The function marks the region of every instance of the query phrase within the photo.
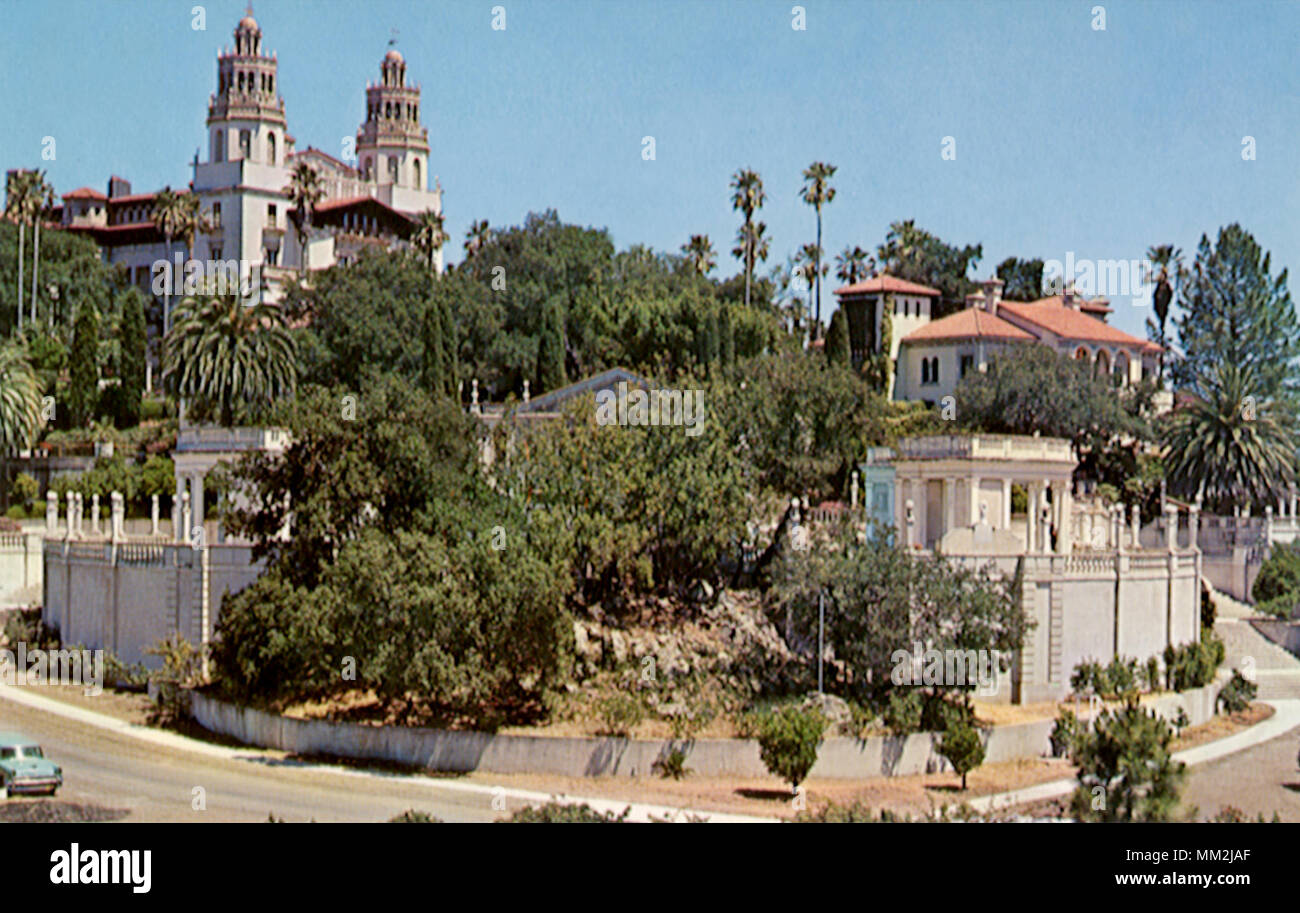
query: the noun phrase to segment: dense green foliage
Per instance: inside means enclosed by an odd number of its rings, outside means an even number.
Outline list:
[[[758,715],[753,722],[754,736],[759,746],[761,759],[769,772],[787,782],[795,789],[804,781],[815,763],[826,725],[826,719],[819,711],[802,709],[795,704],[788,704]]]
[[[1087,821],[1166,821],[1177,806],[1179,789],[1185,774],[1185,765],[1173,759],[1170,746],[1174,731],[1161,716],[1130,701],[1121,708],[1102,710],[1090,730],[1080,732],[1075,740],[1073,759],[1078,766],[1078,785],[1072,801],[1074,816]]]
[[[966,790],[968,773],[978,767],[984,761],[985,749],[979,731],[968,722],[962,721],[945,731],[937,747],[938,754],[948,760],[955,770],[961,777],[961,789]]]

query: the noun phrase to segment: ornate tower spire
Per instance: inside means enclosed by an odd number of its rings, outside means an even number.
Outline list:
[[[357,133],[357,148],[363,177],[380,185],[392,185],[423,191],[427,187],[428,131],[420,123],[420,87],[406,84],[406,64],[402,55],[396,48],[390,48],[381,62],[381,81],[367,86],[367,116]]]
[[[218,89],[210,99],[208,118],[211,158],[214,162],[242,159],[283,165],[285,117],[284,102],[276,90],[277,56],[263,54],[261,28],[253,17],[251,4],[244,18],[240,20],[234,31],[234,48],[223,51],[218,58]]]

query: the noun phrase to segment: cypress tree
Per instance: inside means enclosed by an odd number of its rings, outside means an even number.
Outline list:
[[[449,397],[456,397],[457,389],[459,368],[457,332],[450,303],[445,296],[441,296],[441,337],[443,345],[443,360],[444,392]]]
[[[139,424],[141,413],[141,402],[144,390],[146,369],[146,346],[145,301],[143,294],[136,288],[132,287],[124,291],[122,302],[120,380],[121,385],[119,422],[122,427],[131,427]]]
[[[559,307],[553,303],[546,305],[546,313],[541,334],[539,338],[536,372],[537,393],[548,392],[563,386],[566,382],[563,328]]]
[[[443,338],[444,319],[440,297],[435,294],[427,302],[423,321],[422,332],[423,365],[422,386],[434,397],[446,396],[446,350]]]
[[[70,368],[70,381],[68,391],[68,408],[72,427],[85,427],[93,417],[98,399],[98,366],[99,314],[89,301],[82,300],[78,307],[73,329],[73,339],[69,358]]]
[[[848,367],[851,361],[851,356],[845,315],[843,309],[837,309],[832,315],[825,344],[825,351],[827,359],[830,364]]]

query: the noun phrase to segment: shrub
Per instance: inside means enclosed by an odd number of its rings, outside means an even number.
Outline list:
[[[175,723],[188,718],[191,713],[187,689],[199,684],[202,668],[202,653],[177,632],[146,649],[146,654],[160,657],[164,663],[162,669],[150,676],[157,688],[154,707],[151,713],[151,723]]]
[[[1122,709],[1103,711],[1095,720],[1091,731],[1082,732],[1077,741],[1074,759],[1079,766],[1077,787],[1072,803],[1074,813],[1079,819],[1089,821],[1166,821],[1177,806],[1179,786],[1185,774],[1185,765],[1173,759],[1168,747],[1174,733],[1168,722],[1158,715],[1139,707],[1135,700],[1129,700]]]
[[[1201,624],[1203,628],[1213,628],[1217,617],[1217,611],[1211,596],[1211,589],[1202,581],[1201,592],[1201,600],[1200,604],[1201,612]]]
[[[894,691],[890,693],[882,718],[886,725],[894,736],[903,736],[920,730],[923,706],[920,694],[914,689],[908,689],[902,692]]]
[[[1053,757],[1067,757],[1073,753],[1080,729],[1079,721],[1073,711],[1063,707],[1056,720],[1049,738]]]
[[[1212,631],[1202,629],[1202,641],[1175,647],[1171,645],[1165,648],[1164,655],[1167,683],[1170,690],[1180,691],[1204,686],[1214,679],[1216,672],[1224,657],[1224,644]]]
[[[11,486],[11,498],[29,510],[40,494],[39,484],[35,478],[26,472],[20,472],[15,478]]]
[[[961,777],[961,790],[967,789],[967,774],[983,762],[985,755],[985,749],[978,730],[972,725],[963,721],[945,731],[937,749],[939,754],[950,762],[954,769]]]
[[[620,692],[604,698],[598,703],[597,708],[602,725],[600,732],[604,735],[628,737],[632,731],[645,717],[645,707],[639,695]]]
[[[1256,603],[1262,603],[1300,589],[1300,547],[1293,543],[1273,546],[1258,575],[1251,588],[1251,596]]]
[[[762,714],[756,721],[760,755],[768,771],[790,784],[794,791],[804,779],[815,763],[827,720],[818,710],[805,711],[794,705],[785,705],[779,709]]]
[[[1144,666],[1143,671],[1144,685],[1149,692],[1155,692],[1160,690],[1161,677],[1159,659],[1155,656],[1150,656]]]
[[[147,686],[150,674],[142,662],[130,664],[125,663],[113,653],[106,651],[105,656],[105,684],[116,689],[137,691],[144,690]]]
[[[425,812],[409,809],[398,815],[390,819],[388,823],[444,823],[442,819]]]
[[[60,641],[58,629],[45,624],[41,617],[40,609],[18,611],[11,614],[5,624],[3,632],[3,642],[11,647],[21,642],[26,644],[28,650],[37,649],[49,650],[58,648]]]
[[[505,823],[624,823],[630,813],[630,806],[617,816],[612,812],[599,813],[585,803],[575,805],[550,802],[540,806],[530,806],[517,811],[507,819]]]
[[[1292,591],[1271,598],[1257,604],[1256,609],[1261,613],[1273,616],[1282,620],[1288,620],[1293,614],[1297,604],[1300,603],[1300,591]]]
[[[1235,670],[1231,679],[1220,691],[1217,701],[1218,705],[1230,713],[1238,713],[1246,711],[1257,695],[1257,685],[1245,678],[1239,670]]]
[[[1094,661],[1085,661],[1078,664],[1071,675],[1070,682],[1072,693],[1082,695],[1093,693],[1100,693],[1099,685],[1104,673],[1100,664]]]
[[[1177,712],[1172,720],[1172,724],[1178,733],[1190,726],[1191,722],[1185,708],[1179,707]]]
[[[1138,676],[1138,664],[1136,659],[1128,657],[1116,656],[1105,669],[1105,688],[1101,693],[1106,696],[1122,697],[1136,691]]]
[[[666,754],[654,763],[653,769],[658,770],[661,776],[666,779],[680,780],[690,773],[690,769],[685,766],[686,752],[682,749],[673,745]]]

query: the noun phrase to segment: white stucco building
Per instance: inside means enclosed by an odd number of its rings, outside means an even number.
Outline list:
[[[1105,299],[1086,300],[1069,289],[1062,294],[1026,303],[1002,300],[1002,281],[994,278],[981,282],[981,290],[967,297],[964,309],[934,320],[941,293],[935,289],[883,275],[835,290],[848,318],[852,356],[855,364],[881,349],[883,309],[892,307],[890,356],[894,361],[893,399],[938,402],[952,393],[968,370],[984,371],[991,357],[1008,347],[1031,343],[1047,344],[1059,353],[1091,363],[1095,373],[1113,376],[1119,386],[1129,385],[1158,373],[1163,352],[1157,344],[1131,335],[1108,324],[1105,319],[1111,310]]]
[[[428,130],[421,123],[421,87],[407,82],[407,64],[397,49],[389,50],[381,62],[379,80],[366,86],[366,109],[355,138],[356,161],[350,164],[311,146],[299,151],[289,128],[285,101],[279,90],[277,56],[265,49],[259,23],[249,14],[234,30],[234,45],[218,54],[216,87],[207,104],[205,158],[194,157],[190,186],[177,192],[196,194],[210,227],[193,240],[192,258],[222,264],[222,271],[237,270],[242,288],[251,300],[278,301],[286,280],[301,268],[306,247],[307,267],[315,271],[350,260],[367,247],[400,247],[409,243],[420,212],[442,212],[441,190],[436,181],[430,190]],[[174,238],[170,247],[151,217],[157,192],[133,193],[129,181],[115,176],[108,181],[107,195],[86,186],[63,194],[52,220],[95,239],[107,263],[123,265],[133,283],[153,295],[155,264],[186,256],[185,242]],[[301,246],[291,218],[292,205],[287,190],[294,165],[308,162],[321,179],[324,194]]]

